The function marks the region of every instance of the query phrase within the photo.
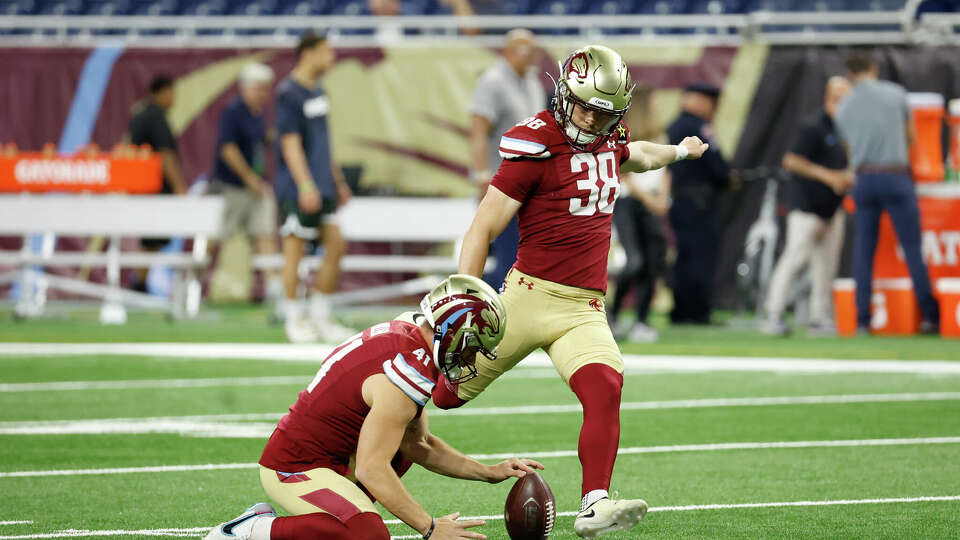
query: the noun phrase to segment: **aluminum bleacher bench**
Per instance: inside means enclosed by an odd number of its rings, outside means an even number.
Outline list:
[[[28,316],[41,314],[46,301],[44,289],[49,288],[102,299],[101,320],[105,322],[123,322],[126,318],[125,306],[165,310],[175,317],[194,317],[199,309],[201,292],[200,273],[209,263],[207,252],[208,241],[218,237],[222,218],[223,202],[220,197],[208,196],[56,194],[38,195],[25,194],[0,195],[0,236],[24,236],[23,249],[0,251],[0,267],[16,267],[12,272],[0,273],[0,285],[21,282],[20,298],[15,308],[17,315]],[[159,263],[175,270],[175,279],[171,298],[162,298],[120,288],[120,272],[121,268],[144,268]],[[191,252],[174,253],[122,252],[119,240],[124,237],[179,237],[194,240]],[[55,249],[57,235],[76,237],[105,237],[110,241],[105,252],[63,252]],[[45,273],[41,267],[106,267],[107,279],[105,284]],[[39,253],[31,249],[30,237],[39,235],[42,239]]]
[[[419,242],[454,245],[449,255],[365,255],[357,254],[345,255],[341,261],[341,269],[345,272],[396,272],[426,274],[414,279],[379,287],[367,288],[333,295],[332,301],[339,304],[374,301],[386,298],[420,293],[430,289],[448,275],[457,271],[460,243],[476,212],[476,200],[472,198],[355,197],[337,213],[343,237],[350,243],[367,242]],[[281,255],[261,255],[253,257],[253,267],[261,270],[282,268],[283,262]],[[299,270],[302,276],[320,267],[322,256],[308,256],[303,258]],[[494,262],[488,259],[487,268],[491,268]]]

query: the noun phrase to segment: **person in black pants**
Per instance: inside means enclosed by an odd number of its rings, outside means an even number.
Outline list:
[[[674,308],[670,315],[672,323],[709,324],[713,303],[714,285],[719,245],[722,238],[720,219],[716,212],[718,196],[730,186],[731,172],[716,144],[710,124],[717,106],[719,89],[703,82],[687,86],[682,98],[682,113],[667,129],[670,144],[676,144],[687,136],[697,136],[711,145],[700,160],[675,162],[669,166],[672,178],[672,203],[669,213],[670,223],[676,237],[677,258],[674,267]]]
[[[659,334],[647,323],[650,307],[655,295],[657,281],[662,276],[665,264],[666,242],[662,221],[669,207],[670,177],[666,168],[642,173],[625,175],[621,182],[621,191],[615,209],[613,220],[617,236],[626,253],[627,263],[616,279],[616,286],[612,304],[608,316],[616,338],[636,342],[652,342],[657,340]],[[633,90],[633,105],[627,115],[626,121],[633,139],[661,142],[664,137],[662,130],[655,117],[651,88],[644,87]],[[632,323],[627,319],[617,320],[625,299],[632,289],[636,294],[636,320]]]

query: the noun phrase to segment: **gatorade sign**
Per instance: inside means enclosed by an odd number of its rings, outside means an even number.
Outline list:
[[[155,155],[144,158],[114,158],[106,154],[94,157],[78,156],[45,156],[39,153],[21,153],[11,158],[0,158],[0,192],[93,192],[154,193],[159,192],[162,184],[161,159]]]

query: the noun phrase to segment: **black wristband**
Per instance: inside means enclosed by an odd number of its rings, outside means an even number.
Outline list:
[[[427,540],[430,538],[434,531],[436,522],[435,518],[432,518],[430,527],[427,532],[422,535],[423,540]]]

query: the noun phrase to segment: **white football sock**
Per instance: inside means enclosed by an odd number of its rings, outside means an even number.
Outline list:
[[[270,540],[270,535],[274,519],[277,519],[273,516],[262,516],[255,519],[251,529],[250,540]]]
[[[284,285],[282,279],[278,276],[271,276],[266,278],[265,283],[265,299],[269,302],[281,302],[284,297]]]
[[[309,313],[312,320],[325,322],[329,320],[331,310],[331,306],[327,295],[315,291],[309,300]]]
[[[607,490],[597,489],[589,492],[582,497],[581,506],[581,511],[585,510],[594,503],[599,500],[605,498],[609,498],[609,494]]]
[[[292,322],[300,319],[302,315],[302,307],[301,302],[297,299],[285,299],[283,302],[283,308],[285,320],[289,322]]]

